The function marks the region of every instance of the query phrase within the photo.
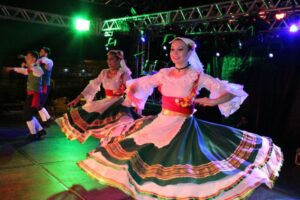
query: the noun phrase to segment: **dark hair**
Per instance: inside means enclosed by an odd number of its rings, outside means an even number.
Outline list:
[[[190,44],[186,45],[188,46],[188,51],[194,50],[193,49],[193,48]]]
[[[29,54],[33,56],[35,59],[36,57],[36,61],[39,57],[39,55],[37,51],[31,50],[32,51],[28,51],[27,54]]]
[[[43,49],[49,56],[51,53],[51,49],[47,47],[43,47],[40,49]]]

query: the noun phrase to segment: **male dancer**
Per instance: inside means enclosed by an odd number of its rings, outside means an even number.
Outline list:
[[[49,127],[51,122],[51,117],[48,112],[44,107],[45,105],[50,92],[51,79],[51,75],[53,67],[53,61],[47,57],[51,54],[51,49],[47,47],[42,47],[39,53],[40,57],[38,60],[39,65],[41,66],[44,72],[43,79],[43,83],[41,99],[41,109],[38,111],[41,118],[43,122],[44,127]]]
[[[30,132],[29,139],[32,140],[36,140],[40,139],[42,135],[46,135],[46,132],[35,117],[34,115],[40,108],[40,95],[42,91],[42,80],[44,72],[41,67],[37,64],[38,54],[36,51],[30,51],[26,54],[25,59],[27,68],[23,67],[19,68],[13,67],[6,68],[7,71],[14,71],[22,74],[27,75],[27,95],[24,107],[24,116],[27,125]]]

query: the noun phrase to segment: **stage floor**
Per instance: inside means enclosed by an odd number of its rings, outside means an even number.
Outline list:
[[[98,145],[97,139],[90,139],[84,144],[74,141],[68,141],[59,130],[56,124],[51,125],[47,130],[48,134],[42,141],[26,142],[27,130],[20,117],[19,112],[5,117],[1,117],[0,128],[0,199],[5,200],[41,200],[45,199],[52,200],[75,200],[79,199],[94,200],[121,200],[132,199],[117,189],[105,186],[92,179],[77,167],[76,162],[85,158],[87,153]],[[252,200],[293,200],[300,199],[300,167],[293,165],[287,160],[286,160],[279,178],[273,191],[263,186],[258,188],[249,199]]]

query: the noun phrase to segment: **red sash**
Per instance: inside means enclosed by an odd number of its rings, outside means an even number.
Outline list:
[[[123,72],[120,77],[120,86],[118,90],[117,91],[109,90],[110,89],[105,89],[105,95],[108,96],[123,96],[125,91],[126,86],[125,88],[124,77],[124,72]]]
[[[31,107],[38,109],[40,109],[40,94],[36,92],[31,91],[27,91],[27,95],[33,95],[32,101],[31,103]]]
[[[175,97],[162,96],[162,108],[165,109],[172,111],[190,115],[191,114],[193,113],[194,107],[194,100],[197,94],[198,83],[200,78],[200,74],[198,74],[198,76],[196,80],[194,82],[191,91],[189,95],[183,98]]]

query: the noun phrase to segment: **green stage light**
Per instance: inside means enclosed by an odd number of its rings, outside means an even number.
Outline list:
[[[76,30],[81,31],[89,31],[90,27],[90,21],[85,19],[79,18],[78,17],[75,21],[75,26]]]

